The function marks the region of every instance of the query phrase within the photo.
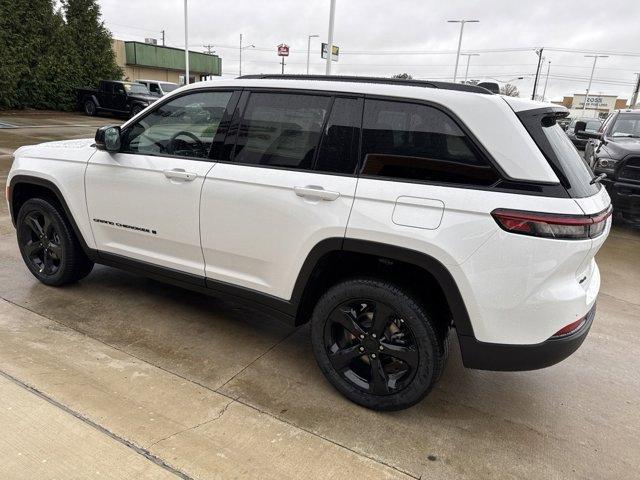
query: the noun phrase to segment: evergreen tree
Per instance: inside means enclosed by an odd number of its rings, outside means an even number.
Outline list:
[[[74,87],[93,86],[97,84],[100,79],[121,79],[123,72],[116,64],[115,53],[112,48],[112,40],[111,35],[101,20],[100,8],[95,0],[63,0],[62,5],[63,12],[66,22],[66,28],[69,39],[72,44],[72,66],[75,76]]]
[[[112,49],[110,34],[100,19],[100,10],[95,0],[63,0],[61,11],[55,11],[52,0],[0,0],[0,108],[33,108],[70,109],[75,106],[75,88],[96,85],[100,78],[116,79],[121,78],[122,72],[115,62],[115,55]]]
[[[55,20],[52,0],[20,0],[16,1],[0,0],[0,107],[9,108],[39,106],[46,94],[42,89],[46,78],[43,72],[36,72],[41,61],[56,54],[52,50],[50,39],[54,36],[59,25]]]

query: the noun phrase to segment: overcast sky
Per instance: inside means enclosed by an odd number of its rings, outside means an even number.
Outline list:
[[[591,91],[595,94],[615,94],[622,98],[630,98],[636,73],[640,71],[640,0],[534,0],[530,1],[514,0],[337,0],[334,42],[341,50],[339,61],[333,63],[333,74],[384,75],[406,72],[417,78],[452,80],[460,25],[447,23],[449,19],[477,19],[481,22],[465,25],[462,51],[481,53],[471,58],[468,78],[486,80],[492,78],[504,81],[523,76],[523,80],[513,80],[523,96],[531,96],[537,60],[534,48],[545,47],[545,61],[539,94],[543,90],[549,60],[551,67],[546,98],[556,99],[586,90],[593,60],[583,55],[595,52],[609,54],[609,58],[599,59]],[[330,0],[238,0],[234,2],[211,0],[189,0],[189,43],[192,50],[204,51],[203,44],[210,44],[222,59],[223,76],[238,75],[238,34],[243,33],[244,45],[253,44],[257,47],[243,51],[243,74],[281,72],[275,46],[286,42],[292,50],[285,69],[285,73],[304,73],[306,66],[307,36],[313,34],[321,35],[311,41],[311,73],[324,73],[324,65],[320,57],[320,41],[326,42]],[[183,0],[99,0],[106,25],[116,38],[135,40],[161,36],[160,30],[165,29],[168,46],[184,47]],[[458,75],[464,77],[467,57],[462,57]]]

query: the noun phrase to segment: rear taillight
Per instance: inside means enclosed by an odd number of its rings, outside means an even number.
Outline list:
[[[547,238],[577,240],[593,238],[603,233],[606,226],[606,221],[613,211],[610,205],[606,210],[594,215],[569,215],[542,213],[504,209],[493,210],[492,215],[500,227],[504,230],[512,233]]]
[[[557,338],[558,337],[563,337],[571,334],[580,329],[586,321],[586,316],[580,319],[567,325],[554,334],[553,337]]]

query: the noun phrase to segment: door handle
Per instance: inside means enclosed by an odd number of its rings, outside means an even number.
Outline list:
[[[333,201],[340,197],[340,193],[338,192],[325,190],[323,187],[319,186],[311,185],[307,185],[309,186],[301,187],[297,186],[293,188],[295,194],[301,197],[313,199],[319,199],[327,201]]]
[[[176,168],[171,170],[164,170],[163,172],[166,177],[172,179],[176,179],[186,181],[192,181],[197,177],[197,173],[187,172],[184,169]]]

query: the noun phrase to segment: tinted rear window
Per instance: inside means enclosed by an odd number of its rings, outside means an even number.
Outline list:
[[[591,196],[599,192],[600,184],[589,184],[594,175],[585,161],[580,155],[564,131],[556,122],[555,112],[550,109],[519,111],[518,116],[560,179],[570,196],[576,198],[582,198]]]

